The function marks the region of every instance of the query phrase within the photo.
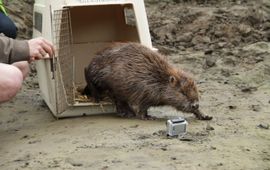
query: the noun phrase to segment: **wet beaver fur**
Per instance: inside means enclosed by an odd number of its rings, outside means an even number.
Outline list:
[[[87,84],[84,91],[86,94],[95,98],[96,102],[100,101],[104,95],[108,95],[114,103],[119,114],[126,117],[137,116],[143,119],[149,119],[150,117],[147,113],[148,107],[155,106],[170,105],[181,111],[194,113],[197,118],[203,120],[209,120],[213,117],[203,114],[199,109],[199,98],[197,88],[194,80],[181,70],[177,69],[170,65],[162,55],[144,46],[137,43],[116,43],[100,52],[93,58],[88,67],[85,68],[85,77]]]

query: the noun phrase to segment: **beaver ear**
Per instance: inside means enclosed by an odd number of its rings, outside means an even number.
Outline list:
[[[175,86],[177,82],[176,78],[174,76],[170,76],[169,79],[169,83],[173,86]]]

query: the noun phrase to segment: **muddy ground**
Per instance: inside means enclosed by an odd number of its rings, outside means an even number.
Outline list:
[[[183,69],[193,74],[197,81],[201,97],[200,106],[205,113],[215,117],[209,122],[196,120],[193,115],[177,112],[173,108],[150,108],[151,114],[164,118],[158,120],[148,121],[133,119],[120,118],[115,115],[101,115],[57,120],[51,115],[49,110],[41,98],[36,77],[34,71],[26,81],[21,91],[14,100],[0,105],[0,169],[6,170],[11,169],[135,169],[238,169],[252,169],[270,170],[270,132],[269,128],[270,120],[270,4],[268,0],[254,1],[235,0],[228,1],[208,0],[186,0],[162,1],[149,0],[146,4],[153,43],[161,52],[167,55],[170,62]],[[165,122],[167,117],[176,115],[183,116],[188,120],[188,133],[183,139],[175,138],[167,138],[165,134]]]

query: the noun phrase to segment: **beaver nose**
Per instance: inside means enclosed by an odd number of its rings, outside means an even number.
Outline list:
[[[199,108],[199,104],[196,102],[197,103],[193,103],[191,106],[192,109],[198,109]]]

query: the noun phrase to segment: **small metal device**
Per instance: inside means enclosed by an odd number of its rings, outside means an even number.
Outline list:
[[[176,118],[167,120],[166,124],[167,128],[167,135],[170,136],[181,136],[185,135],[187,130],[187,126],[188,122],[184,119],[180,117]]]

